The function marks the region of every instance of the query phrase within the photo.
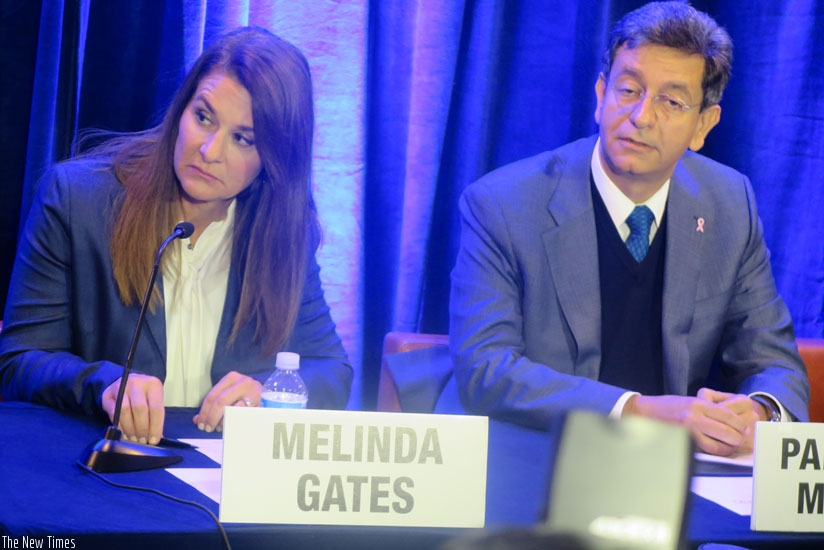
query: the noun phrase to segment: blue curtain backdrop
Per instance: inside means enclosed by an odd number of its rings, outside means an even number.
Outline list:
[[[240,25],[259,24],[292,41],[305,52],[313,71],[317,116],[313,182],[325,239],[319,256],[326,293],[346,348],[359,371],[351,408],[373,408],[382,340],[388,330],[447,332],[449,279],[458,241],[457,199],[464,186],[496,167],[596,132],[594,86],[608,29],[620,15],[645,3],[627,0],[247,0],[112,0],[3,0],[0,9],[0,136],[1,140],[0,292],[4,297],[22,212],[27,212],[38,177],[51,162],[68,157],[77,129],[92,127],[129,131],[155,124],[189,65],[214,36]],[[693,1],[693,5],[712,14],[730,32],[736,46],[733,78],[724,97],[721,123],[711,134],[702,153],[749,174],[755,187],[778,286],[790,306],[798,336],[824,337],[824,184],[824,3],[811,0]]]

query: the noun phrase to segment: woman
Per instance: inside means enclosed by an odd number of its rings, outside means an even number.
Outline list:
[[[307,62],[296,47],[260,28],[241,28],[222,37],[205,50],[186,77],[160,125],[144,132],[116,136],[77,159],[58,165],[42,180],[19,245],[0,338],[0,377],[4,399],[25,400],[112,417],[124,362],[156,250],[181,219],[191,222],[196,229],[188,240],[175,240],[166,253],[126,389],[120,427],[131,440],[155,444],[162,435],[164,406],[200,406],[193,422],[206,431],[220,429],[225,405],[259,404],[262,383],[274,367],[275,352],[285,350],[301,353],[301,373],[310,392],[310,408],[341,408],[346,405],[353,375],[323,296],[314,252],[319,241],[319,228],[309,187],[313,127],[312,82]]]

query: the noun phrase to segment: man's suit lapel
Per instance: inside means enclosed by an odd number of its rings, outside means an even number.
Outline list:
[[[690,360],[687,337],[692,325],[698,279],[701,266],[704,229],[714,227],[710,205],[701,200],[699,184],[679,162],[673,175],[667,203],[667,233],[662,320],[665,387],[665,392],[685,395],[688,389]]]
[[[600,364],[601,311],[597,238],[590,186],[590,160],[595,141],[591,139],[580,141],[574,154],[550,167],[549,175],[555,188],[548,205],[548,212],[556,226],[545,232],[543,239],[560,307],[577,344],[576,374],[594,379],[598,379]]]
[[[595,140],[582,140],[576,154],[570,155],[566,162],[556,161],[549,169],[550,183],[555,186],[547,211],[556,225],[542,235],[559,303],[578,347],[577,374],[597,379],[600,365],[601,308],[597,236],[589,182],[591,153]],[[707,231],[714,227],[713,210],[701,197],[699,184],[679,162],[673,175],[667,206],[667,235],[662,318],[665,388],[668,393],[686,394],[688,388],[690,359],[687,338],[693,319],[697,286],[702,260],[703,232],[698,230],[699,224]]]

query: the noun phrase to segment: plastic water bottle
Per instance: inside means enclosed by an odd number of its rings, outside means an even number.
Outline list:
[[[292,352],[279,352],[276,357],[275,371],[265,382],[261,396],[261,406],[277,408],[306,408],[308,397],[308,389],[298,372],[300,364],[300,355]]]

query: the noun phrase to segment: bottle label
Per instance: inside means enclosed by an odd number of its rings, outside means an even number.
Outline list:
[[[298,409],[305,408],[308,400],[308,396],[304,394],[299,394],[288,392],[264,392],[261,396],[261,406],[269,408],[293,408]]]

